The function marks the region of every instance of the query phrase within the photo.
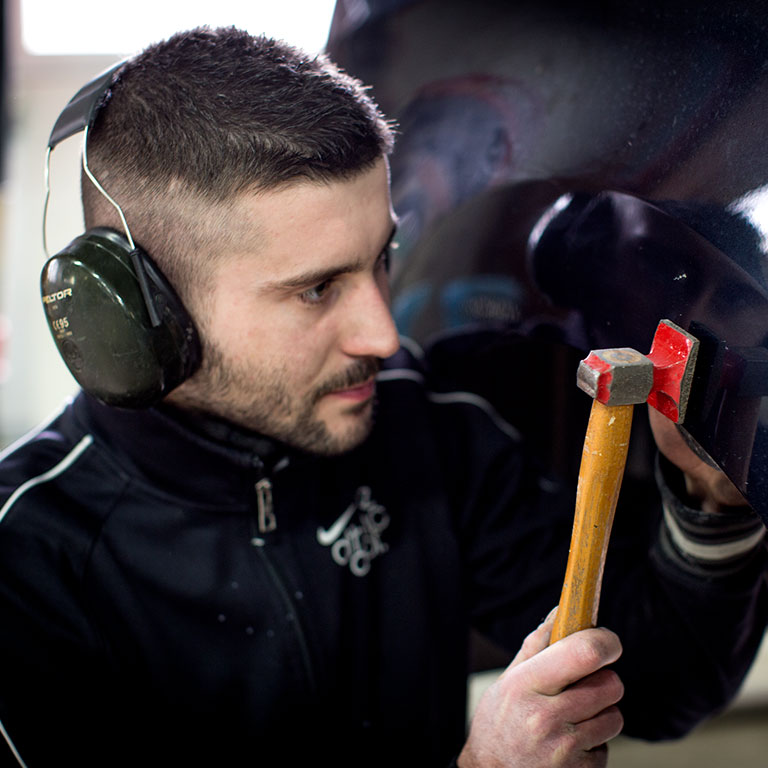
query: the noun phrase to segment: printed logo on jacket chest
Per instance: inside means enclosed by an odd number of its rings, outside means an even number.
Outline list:
[[[389,546],[382,539],[382,534],[389,525],[390,517],[385,508],[373,500],[370,487],[364,486],[357,490],[354,500],[334,523],[326,529],[319,527],[316,534],[317,540],[322,546],[330,548],[331,557],[339,566],[348,567],[355,576],[362,577],[370,571],[372,559],[388,551]]]

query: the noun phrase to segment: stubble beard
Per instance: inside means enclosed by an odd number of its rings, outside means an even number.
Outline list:
[[[231,363],[216,346],[205,349],[202,366],[188,383],[184,393],[180,393],[177,401],[180,406],[209,413],[295,448],[319,455],[337,455],[352,449],[364,441],[370,433],[373,425],[373,404],[370,400],[347,407],[345,412],[352,424],[343,431],[332,433],[324,421],[316,416],[316,406],[323,397],[336,391],[361,385],[378,372],[381,363],[375,358],[362,358],[314,389],[306,398],[298,399],[292,396],[285,385],[285,370],[256,371],[246,370]]]

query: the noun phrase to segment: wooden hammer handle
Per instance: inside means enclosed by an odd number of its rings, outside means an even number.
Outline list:
[[[634,405],[619,405],[607,406],[594,399],[586,433],[578,482],[572,538],[561,597],[551,637],[550,644],[574,632],[596,625],[599,599],[606,553],[626,460]]]

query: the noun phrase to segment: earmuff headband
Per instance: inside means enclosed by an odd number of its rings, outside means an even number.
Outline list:
[[[112,84],[114,73],[123,66],[125,61],[121,61],[96,77],[83,86],[70,100],[55,122],[48,141],[48,148],[52,149],[63,140],[79,132],[92,125],[99,110],[103,105],[108,92]]]

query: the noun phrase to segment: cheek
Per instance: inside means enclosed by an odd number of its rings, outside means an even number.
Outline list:
[[[333,346],[323,334],[305,332],[301,333],[285,334],[275,350],[284,364],[291,372],[295,381],[311,384],[326,375],[332,355]]]
[[[297,388],[310,387],[329,373],[338,334],[332,318],[319,316],[280,304],[263,303],[247,301],[231,288],[226,300],[213,302],[212,310],[202,328],[204,334],[208,336],[233,364],[242,370],[282,372],[289,381],[284,382]]]
[[[252,376],[275,379],[295,393],[300,395],[311,390],[329,375],[332,355],[332,344],[328,344],[322,334],[292,331],[278,325],[258,326],[251,325],[239,329],[238,333],[229,336],[227,343],[229,358],[236,367]]]

